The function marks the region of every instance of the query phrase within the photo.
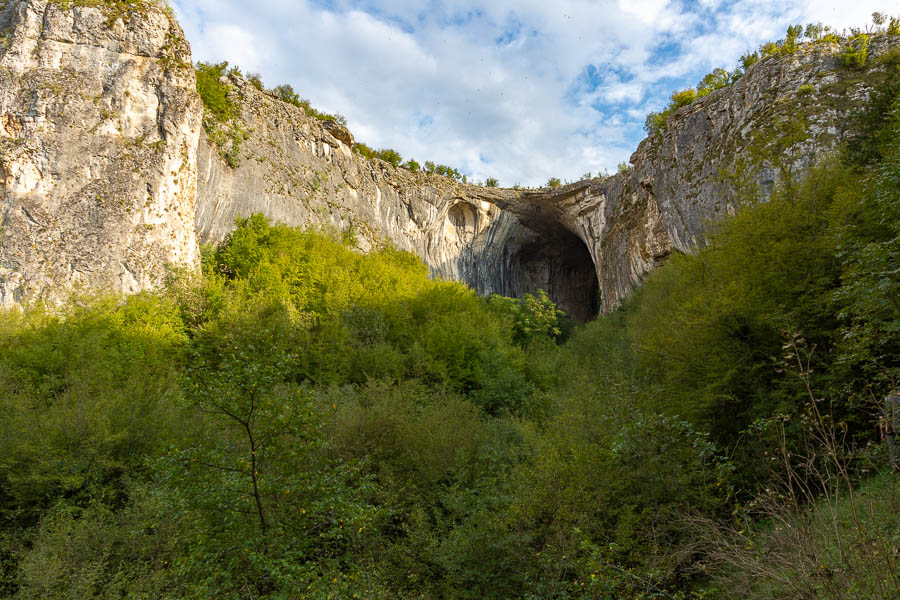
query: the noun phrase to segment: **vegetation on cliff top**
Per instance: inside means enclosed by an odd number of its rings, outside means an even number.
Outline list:
[[[125,18],[133,14],[143,14],[152,7],[164,10],[168,15],[174,19],[174,14],[167,0],[50,0],[64,10],[68,10],[73,7],[87,7],[100,8],[107,15],[107,26],[112,26],[117,20]]]
[[[734,191],[747,205],[735,216],[715,225],[702,250],[672,257],[618,312],[574,330],[543,292],[515,299],[479,297],[459,284],[430,280],[420,259],[390,248],[362,255],[347,240],[270,223],[260,216],[243,219],[222,246],[204,248],[202,274],[175,274],[164,292],[121,298],[82,298],[59,314],[36,307],[0,315],[0,598],[434,598],[677,599],[895,599],[900,591],[900,474],[896,432],[900,402],[887,401],[900,382],[900,64],[886,62],[887,75],[853,123],[846,148],[802,173],[791,172],[766,202],[756,202],[758,189]],[[198,65],[198,86],[210,119],[229,124],[240,117],[219,65]],[[774,163],[796,129],[776,123],[755,151]]]
[[[229,166],[236,167],[239,163],[240,146],[247,136],[240,118],[240,107],[235,94],[231,93],[232,86],[221,80],[225,76],[243,76],[239,68],[225,62],[214,64],[200,62],[196,67],[198,91],[210,118],[204,121],[204,127],[223,158]],[[385,148],[375,150],[363,143],[356,142],[353,146],[353,150],[368,159],[378,159],[387,162],[396,168],[402,168],[414,172],[422,171],[467,183],[467,177],[455,168],[427,161],[422,165],[414,159],[404,161],[400,153],[393,149]],[[247,79],[256,89],[303,110],[305,114],[320,121],[334,121],[346,127],[347,119],[342,115],[322,112],[312,107],[309,100],[303,98],[288,84],[279,85],[268,91],[259,74],[252,73],[247,75]],[[484,184],[488,187],[497,187],[500,183],[494,178],[488,178]]]
[[[660,137],[665,130],[668,118],[679,109],[688,106],[718,90],[730,86],[743,77],[747,69],[761,60],[775,56],[786,57],[804,49],[826,44],[840,44],[842,48],[840,54],[841,64],[848,68],[861,69],[867,64],[870,35],[900,35],[900,18],[889,17],[876,11],[873,15],[873,28],[867,32],[854,29],[848,33],[840,34],[821,24],[793,25],[788,27],[785,38],[776,42],[765,43],[756,51],[745,54],[741,59],[741,65],[729,72],[721,68],[716,69],[703,77],[696,87],[673,92],[669,105],[662,112],[652,112],[646,117],[645,130],[651,136]]]
[[[221,158],[232,168],[239,166],[241,144],[249,137],[241,117],[241,108],[239,100],[232,90],[232,86],[222,79],[235,69],[229,70],[229,62],[211,63],[200,62],[195,66],[196,80],[196,87],[204,106],[203,126],[210,140],[216,148]]]
[[[414,256],[389,249],[365,255],[326,235],[270,224],[259,215],[242,221],[223,246],[204,249],[203,274],[174,277],[167,291],[122,299],[85,299],[58,316],[38,309],[0,314],[0,594],[16,599],[118,597],[687,599],[810,598],[889,600],[900,591],[895,561],[900,548],[898,476],[883,438],[895,407],[882,401],[900,383],[900,286],[900,91],[894,79],[878,90],[854,127],[867,142],[817,164],[809,173],[717,226],[705,247],[692,256],[673,256],[618,312],[572,331],[546,296],[482,299],[458,284],[428,280],[426,267]]]

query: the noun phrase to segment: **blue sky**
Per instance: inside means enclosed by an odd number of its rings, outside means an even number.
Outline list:
[[[405,157],[453,165],[474,180],[497,177],[502,185],[541,185],[551,176],[576,181],[583,173],[613,172],[619,162],[626,161],[642,138],[645,114],[664,107],[672,90],[696,84],[703,75],[717,67],[733,68],[741,55],[765,42],[780,39],[790,23],[822,22],[838,29],[867,26],[874,11],[890,12],[890,6],[868,0],[677,0],[368,0],[170,0],[193,48],[194,60],[231,62],[246,72],[259,72],[268,87],[287,82],[320,110],[344,114],[356,139],[373,147],[393,147]]]

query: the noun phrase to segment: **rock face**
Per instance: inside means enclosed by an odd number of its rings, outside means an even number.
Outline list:
[[[218,242],[231,230],[235,217],[261,212],[275,220],[301,226],[328,226],[340,231],[355,230],[364,251],[385,241],[421,256],[434,275],[465,282],[480,293],[516,296],[542,289],[578,321],[615,309],[629,292],[673,252],[690,252],[701,244],[709,221],[738,210],[741,203],[765,198],[777,180],[786,181],[840,141],[849,111],[859,105],[884,68],[872,57],[868,71],[851,71],[839,65],[837,44],[807,47],[786,58],[773,57],[755,64],[740,81],[674,113],[662,134],[646,139],[631,158],[632,167],[627,172],[548,190],[500,190],[461,184],[446,178],[394,168],[381,160],[368,160],[351,151],[352,135],[334,122],[322,123],[254,88],[238,76],[230,79],[235,99],[240,101],[249,138],[243,145],[238,168],[228,167],[211,144],[201,140],[197,225],[202,241]],[[890,38],[873,39],[872,53],[875,58],[888,50]]]
[[[734,84],[679,110],[669,119],[662,137],[652,136],[642,142],[630,160],[629,172],[567,190],[567,195],[554,202],[554,215],[587,244],[595,263],[600,284],[600,311],[611,312],[621,300],[673,251],[689,253],[702,243],[709,222],[738,210],[742,204],[766,199],[777,181],[789,186],[797,174],[820,156],[834,149],[847,132],[851,113],[865,101],[872,86],[890,76],[883,59],[900,45],[899,37],[884,35],[872,38],[868,68],[856,71],[840,65],[838,44],[820,44],[804,47],[788,57],[771,57],[755,64]]]
[[[197,229],[201,242],[219,242],[233,229],[236,218],[261,213],[273,220],[297,226],[326,228],[337,232],[353,232],[362,251],[388,243],[421,256],[435,276],[475,283],[485,293],[501,288],[484,261],[498,235],[503,239],[516,227],[515,216],[503,213],[498,206],[516,197],[516,192],[464,185],[448,178],[396,168],[381,160],[368,160],[351,149],[352,138],[347,130],[332,121],[321,122],[306,115],[303,110],[267,95],[242,78],[231,76],[232,96],[241,105],[243,127],[249,135],[242,143],[237,167],[228,166],[204,132],[199,149],[199,182],[196,216]]]
[[[230,167],[204,133],[200,143],[197,229],[201,242],[218,243],[233,229],[236,218],[261,213],[273,220],[297,226],[322,227],[340,232],[353,232],[362,251],[387,243],[420,256],[429,267],[433,276],[465,282],[481,294],[497,293],[513,296],[543,289],[568,312],[581,321],[596,315],[597,281],[593,261],[583,241],[555,220],[541,221],[544,214],[537,210],[542,194],[526,202],[521,191],[466,185],[445,177],[393,167],[384,161],[365,158],[351,149],[352,137],[346,129],[331,121],[322,122],[305,115],[304,111],[265,94],[240,77],[229,76],[233,98],[241,106],[243,126],[249,135],[242,143],[237,167]]]
[[[177,23],[166,11],[150,6],[121,18],[101,8],[79,7],[63,10],[57,2],[45,0],[13,0],[0,5],[0,85],[0,306],[38,298],[53,303],[63,301],[72,291],[101,289],[128,294],[160,285],[170,265],[192,267],[199,259],[193,221],[196,186],[196,157],[202,110],[196,90],[189,48]]]
[[[867,69],[855,71],[839,66],[839,45],[820,44],[758,62],[736,83],[674,113],[661,134],[641,142],[627,172],[548,190],[505,190],[466,185],[440,176],[408,171],[354,152],[351,132],[334,121],[319,121],[259,90],[237,75],[227,78],[246,138],[226,162],[200,126],[203,116],[187,44],[172,17],[149,0],[127,15],[107,5],[61,9],[61,0],[0,0],[0,105],[0,305],[36,299],[58,302],[74,289],[106,289],[127,293],[158,286],[170,266],[196,266],[197,241],[218,243],[233,229],[235,218],[260,213],[289,225],[324,228],[354,236],[363,252],[386,243],[421,256],[435,277],[464,281],[480,293],[516,296],[542,289],[578,321],[615,308],[626,295],[673,252],[689,252],[701,244],[709,221],[766,196],[777,180],[789,186],[796,172],[840,141],[849,111],[862,102],[872,83],[889,75],[879,59],[898,38],[873,37]]]

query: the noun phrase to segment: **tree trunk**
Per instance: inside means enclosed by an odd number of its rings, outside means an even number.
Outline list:
[[[887,443],[890,463],[891,467],[894,471],[900,471],[900,448],[898,448],[898,430],[900,430],[900,393],[891,393],[885,399],[885,405],[884,409],[885,419],[885,438]]]

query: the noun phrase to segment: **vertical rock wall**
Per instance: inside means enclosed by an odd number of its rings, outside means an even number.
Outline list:
[[[55,303],[80,290],[106,290],[129,294],[160,285],[170,265],[194,267],[198,257],[194,225],[194,203],[196,192],[196,159],[201,113],[189,48],[177,23],[168,12],[152,5],[118,19],[102,8],[80,7],[63,10],[58,3],[46,0],[11,0],[0,4],[0,31],[5,32],[0,51],[0,306],[37,299]]]
[[[232,166],[201,130],[202,108],[197,92],[188,44],[170,14],[150,0],[138,3],[127,13],[104,4],[63,8],[61,0],[0,0],[0,306],[39,300],[62,302],[75,290],[106,290],[128,294],[160,285],[170,267],[195,267],[198,241],[218,243],[233,229],[235,219],[259,213],[290,225],[353,232],[363,252],[387,243],[421,256],[434,276],[465,282],[480,293],[516,296],[542,289],[579,321],[614,309],[630,291],[673,252],[690,252],[702,243],[708,222],[739,209],[743,202],[764,199],[777,180],[787,180],[840,141],[851,112],[863,103],[872,84],[891,76],[886,60],[896,60],[897,36],[874,36],[866,69],[851,70],[839,64],[839,44],[812,44],[787,57],[772,57],[755,64],[740,81],[674,113],[663,132],[640,143],[627,172],[548,190],[510,190],[483,188],[365,158],[352,150],[353,136],[337,123],[317,120],[259,90],[238,76],[227,77],[247,135]]]
[[[765,200],[778,180],[785,183],[812,164],[816,158],[833,151],[848,132],[854,111],[863,105],[872,87],[892,76],[900,47],[900,36],[883,34],[871,38],[867,67],[857,70],[842,66],[839,56],[843,46],[834,42],[806,45],[787,57],[774,56],[756,63],[734,84],[675,112],[662,135],[645,138],[631,158],[628,172],[574,186],[557,193],[552,214],[585,241],[594,259],[600,286],[600,311],[611,312],[650,272],[664,262],[671,252],[691,252],[702,243],[710,223],[736,211],[745,203]]]

